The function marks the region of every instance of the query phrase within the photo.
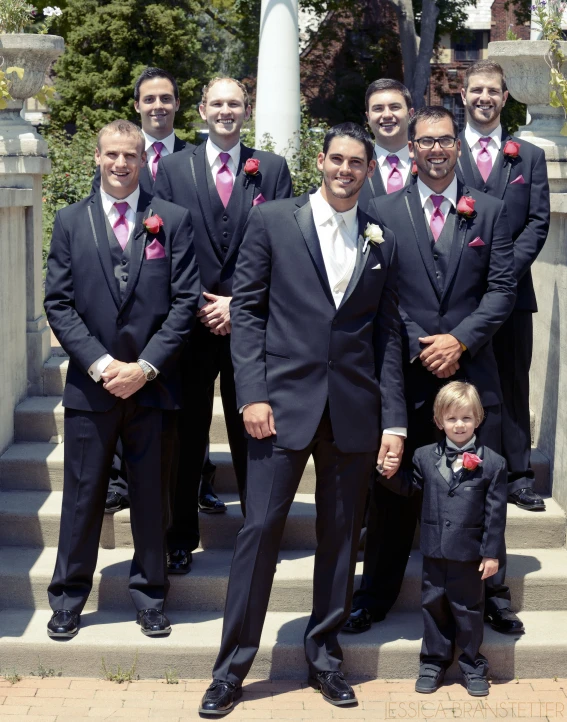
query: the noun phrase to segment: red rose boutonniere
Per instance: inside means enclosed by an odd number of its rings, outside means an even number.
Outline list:
[[[411,171],[410,171],[413,176],[417,176],[418,172],[418,168],[415,160],[413,160],[411,166]]]
[[[475,469],[482,464],[482,459],[475,454],[472,454],[466,451],[463,455],[463,468],[467,470],[471,471]]]
[[[469,196],[462,196],[458,202],[457,207],[457,213],[461,216],[467,218],[472,218],[476,215],[475,206],[475,199]]]
[[[520,151],[520,144],[512,140],[508,140],[505,144],[503,150],[503,154],[509,158],[518,158]]]
[[[150,216],[143,221],[143,224],[147,231],[153,234],[157,234],[163,225],[163,221],[159,215],[155,214]]]
[[[245,162],[244,169],[244,173],[250,176],[254,176],[258,174],[259,170],[260,161],[254,158],[250,158]]]

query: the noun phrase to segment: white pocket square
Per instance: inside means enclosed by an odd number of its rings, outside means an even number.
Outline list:
[[[381,264],[377,264],[376,266],[372,267],[371,271],[372,270],[380,270],[381,268]]]

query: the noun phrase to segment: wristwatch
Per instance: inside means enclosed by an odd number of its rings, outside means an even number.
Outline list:
[[[151,381],[155,379],[157,375],[156,371],[152,367],[152,366],[143,360],[139,359],[138,358],[137,362],[144,374],[147,381]]]

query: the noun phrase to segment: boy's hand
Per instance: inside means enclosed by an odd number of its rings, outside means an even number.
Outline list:
[[[388,451],[384,460],[382,469],[382,473],[392,471],[392,470],[396,471],[400,465],[401,459],[397,454],[391,451]]]
[[[382,474],[387,478],[391,478],[398,470],[403,452],[404,444],[404,438],[400,436],[392,434],[383,434],[377,460],[377,466],[383,468]],[[389,454],[393,455],[389,459],[396,458],[395,462],[391,462],[388,469],[385,466],[385,460]]]
[[[493,558],[483,557],[478,570],[483,572],[481,579],[482,581],[494,575],[498,571],[499,565],[498,560]]]

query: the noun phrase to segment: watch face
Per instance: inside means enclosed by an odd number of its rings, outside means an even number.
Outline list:
[[[150,369],[147,374],[146,376],[146,380],[150,381],[155,379],[157,374],[156,373],[153,369]]]

